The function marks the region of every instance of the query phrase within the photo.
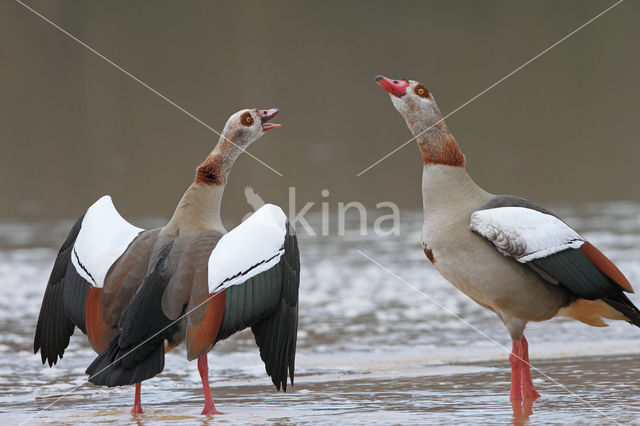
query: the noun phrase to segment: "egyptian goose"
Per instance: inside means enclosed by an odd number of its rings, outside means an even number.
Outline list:
[[[474,183],[465,170],[465,158],[447,127],[432,95],[424,85],[416,81],[403,79],[394,80],[378,75],[375,82],[389,94],[395,108],[400,112],[417,141],[423,160],[422,186],[424,217],[422,243],[425,254],[442,276],[480,305],[494,312],[505,325],[513,341],[510,359],[512,369],[510,397],[512,401],[540,397],[533,385],[528,360],[528,345],[523,333],[527,322],[548,320],[557,316],[570,317],[593,326],[606,326],[604,319],[621,320],[640,326],[640,313],[623,292],[634,292],[629,282],[613,263],[591,244],[550,211],[530,201],[515,196],[490,194]]]
[[[207,354],[217,342],[247,327],[251,327],[267,372],[277,389],[286,390],[288,374],[293,385],[298,313],[299,259],[296,235],[282,210],[267,203],[239,226],[227,233],[220,219],[220,204],[230,169],[240,153],[267,131],[280,126],[267,122],[278,113],[277,109],[260,110],[248,109],[235,113],[228,119],[218,144],[197,169],[195,179],[184,194],[168,224],[160,229],[143,230],[126,222],[115,209],[109,196],[102,197],[75,223],[56,260],[44,296],[34,340],[34,353],[40,350],[43,363],[55,364],[61,358],[76,325],[86,334],[93,349],[100,354],[87,370],[91,383],[110,386],[137,384],[132,413],[142,413],[139,383],[163,371],[165,353],[185,340],[188,360],[197,359],[204,390],[205,404],[202,414],[217,414],[209,388]]]

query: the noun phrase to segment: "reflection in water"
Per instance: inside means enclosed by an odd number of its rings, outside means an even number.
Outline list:
[[[513,425],[523,425],[529,418],[533,413],[533,404],[537,398],[525,398],[521,401],[511,401],[511,403],[513,414]]]

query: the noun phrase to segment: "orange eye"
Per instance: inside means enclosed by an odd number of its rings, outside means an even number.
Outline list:
[[[251,126],[254,122],[254,120],[249,112],[245,112],[240,118],[241,124],[245,126]]]
[[[429,92],[427,88],[424,85],[420,84],[415,88],[415,93],[419,96],[425,98],[429,96]]]

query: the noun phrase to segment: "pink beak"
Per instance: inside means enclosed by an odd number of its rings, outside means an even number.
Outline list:
[[[381,75],[375,77],[376,83],[384,90],[388,93],[400,98],[406,94],[406,90],[409,85],[409,81],[405,79],[392,80],[388,78]]]
[[[279,108],[270,108],[272,109],[260,110],[257,111],[261,119],[262,123],[262,127],[263,131],[266,131],[275,128],[281,127],[281,124],[272,123],[268,123],[269,120],[276,116],[279,112]]]

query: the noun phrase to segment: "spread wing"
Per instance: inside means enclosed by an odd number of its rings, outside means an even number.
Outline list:
[[[187,330],[187,347],[189,360],[207,353],[215,343],[247,327],[251,328],[267,371],[278,391],[281,387],[286,391],[287,375],[293,384],[298,320],[298,295],[300,266],[297,240],[294,229],[290,225],[281,209],[267,203],[239,226],[221,238],[209,256],[206,286],[202,275],[199,284],[193,284],[200,290],[193,292],[189,308],[197,306],[208,299],[207,305],[189,315],[189,326]]]
[[[56,363],[62,357],[76,326],[86,333],[91,330],[91,318],[87,318],[87,305],[91,307],[91,315],[95,306],[94,299],[98,300],[108,270],[125,251],[130,244],[143,230],[128,223],[118,214],[109,196],[104,196],[92,205],[75,223],[60,250],[54,264],[45,292],[38,320],[34,341],[34,354],[40,350],[43,364],[48,361],[50,366]]]
[[[471,215],[470,229],[489,241],[504,255],[526,265],[548,281],[565,287],[577,297],[590,300],[602,299],[629,318],[631,322],[640,324],[640,312],[623,293],[634,292],[628,280],[608,258],[565,223],[546,210],[530,202],[514,197],[505,197],[508,203],[490,203],[489,208],[478,210]]]
[[[171,243],[162,250],[140,288],[127,307],[118,326],[119,333],[87,369],[91,383],[109,386],[132,384],[149,378],[161,372],[164,366],[164,340],[171,345],[179,343],[183,336],[182,321],[175,322],[186,311],[186,342],[188,359],[192,360],[207,353],[217,341],[247,327],[251,327],[267,370],[277,388],[286,388],[287,372],[293,383],[298,311],[299,258],[296,237],[282,210],[272,205],[265,205],[235,229],[222,237],[217,232],[205,232],[193,238],[180,256],[176,269],[167,268],[172,250]]]

